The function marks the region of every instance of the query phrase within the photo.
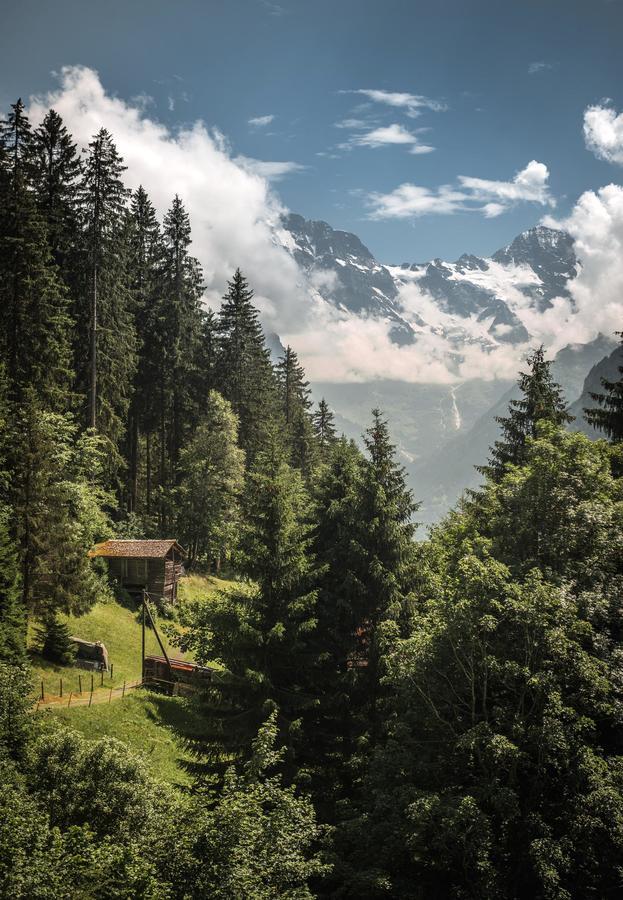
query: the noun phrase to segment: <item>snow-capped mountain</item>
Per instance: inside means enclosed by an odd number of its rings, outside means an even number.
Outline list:
[[[522,353],[532,338],[528,327],[535,314],[550,308],[555,297],[570,297],[569,285],[581,269],[569,233],[539,225],[526,231],[486,259],[466,253],[452,263],[438,259],[423,263],[381,264],[355,235],[293,214],[284,218],[276,237],[297,262],[312,291],[344,313],[384,319],[396,344],[414,343],[425,332],[441,335],[458,359],[467,343],[476,341],[486,350],[513,345]],[[358,438],[368,423],[370,408],[380,406],[387,416],[416,497],[424,501],[419,516],[427,524],[435,521],[453,504],[464,489],[479,483],[474,465],[486,462],[488,447],[497,437],[496,415],[504,414],[514,393],[514,379],[496,380],[475,377],[452,384],[376,380],[372,383],[325,383],[312,385],[317,399],[324,395],[336,413],[339,426],[348,436]],[[589,344],[566,346],[555,358],[554,372],[571,404],[580,395],[588,371],[615,347],[613,336],[600,336]]]
[[[527,230],[487,259],[465,253],[453,263],[437,259],[426,263],[380,264],[355,234],[334,229],[325,222],[307,220],[299,215],[291,214],[283,219],[278,238],[290,252],[321,297],[346,312],[382,317],[392,324],[392,338],[398,343],[412,342],[424,329],[440,333],[460,341],[478,341],[486,346],[501,343],[521,344],[529,341],[531,336],[522,321],[521,311],[532,306],[542,312],[555,296],[568,296],[568,281],[576,276],[579,264],[574,252],[572,238],[565,232],[541,226]],[[419,294],[432,300],[436,309],[432,319],[430,303],[417,304]],[[407,292],[410,284],[418,288],[414,295]]]

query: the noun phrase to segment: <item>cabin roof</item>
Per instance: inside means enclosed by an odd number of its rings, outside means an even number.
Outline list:
[[[175,539],[152,540],[122,540],[113,539],[98,544],[88,553],[88,557],[123,558],[165,558],[173,548],[180,556],[187,556],[185,551]]]

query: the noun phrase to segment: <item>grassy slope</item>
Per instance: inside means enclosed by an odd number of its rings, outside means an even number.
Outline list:
[[[108,672],[104,674],[104,689],[141,679],[141,626],[140,615],[114,601],[96,604],[90,612],[80,617],[65,617],[73,634],[89,641],[101,640],[106,646],[113,669],[113,679]],[[59,679],[63,678],[63,696],[78,690],[78,675],[82,678],[83,691],[89,687],[91,675],[88,671],[74,666],[62,667],[45,660],[33,652],[32,657],[36,693],[39,695],[43,679],[45,695],[58,695],[60,690]],[[222,580],[193,575],[182,580],[180,588],[180,602],[198,599],[208,599],[219,587],[224,587],[229,583]],[[146,654],[161,654],[156,637],[152,629],[146,628]],[[160,633],[167,651],[178,657],[184,657],[180,650],[172,646],[160,628]],[[100,688],[101,676],[96,673],[94,680],[96,689]],[[31,642],[35,639],[32,633]]]
[[[40,713],[53,723],[59,721],[92,739],[108,736],[116,737],[143,754],[155,775],[175,785],[187,785],[191,779],[184,766],[192,760],[177,733],[186,729],[197,730],[201,723],[190,721],[191,715],[183,699],[160,696],[139,690],[125,699],[90,707],[60,708]],[[140,678],[140,621],[134,613],[114,602],[98,604],[85,616],[68,620],[73,633],[88,640],[103,639],[114,667],[113,685]],[[82,674],[83,690],[90,682],[90,673],[73,667],[57,667],[35,656],[33,662],[38,685],[43,677],[47,692],[58,694],[58,677],[63,676],[64,695],[77,687],[78,674]],[[180,602],[209,598],[217,589],[226,587],[231,582],[193,575],[184,579],[179,592]],[[159,652],[154,634],[148,629],[146,643],[147,653]],[[111,686],[111,678],[105,674],[104,690]],[[174,654],[180,656],[179,650],[172,648]],[[165,638],[165,647],[171,646]]]
[[[59,721],[89,739],[98,739],[105,736],[118,738],[144,757],[154,775],[174,785],[184,786],[190,784],[191,778],[184,766],[192,760],[176,732],[177,727],[183,728],[187,714],[184,701],[180,698],[161,696],[140,690],[121,700],[97,706],[71,709],[63,708],[53,712],[47,710],[41,715],[49,717],[51,721]]]

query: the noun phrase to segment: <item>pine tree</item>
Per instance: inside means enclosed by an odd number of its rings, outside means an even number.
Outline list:
[[[389,624],[404,632],[408,624],[409,612],[409,594],[413,577],[415,524],[412,518],[418,507],[406,485],[404,468],[395,461],[396,450],[390,439],[387,422],[377,408],[372,413],[373,421],[365,436],[367,458],[364,464],[360,513],[361,533],[360,541],[365,554],[365,564],[360,580],[365,586],[359,617],[359,657],[366,662],[360,671],[359,688],[369,729],[374,737],[379,725],[385,625]]]
[[[521,465],[525,457],[526,440],[537,436],[537,423],[546,419],[561,427],[573,420],[567,411],[561,388],[553,379],[551,372],[551,362],[545,359],[542,345],[527,358],[529,372],[520,374],[518,384],[523,396],[518,400],[510,400],[508,417],[495,417],[501,427],[502,437],[491,449],[491,456],[487,466],[478,467],[478,471],[497,481],[503,476],[508,465]]]
[[[139,479],[142,468],[141,451],[141,434],[146,434],[146,442],[150,442],[151,434],[157,430],[158,420],[157,397],[154,388],[162,374],[161,358],[162,338],[159,328],[159,309],[164,248],[155,210],[145,190],[141,185],[132,196],[128,221],[128,265],[137,343],[137,364],[134,376],[134,385],[128,413],[128,425],[126,435],[126,456],[128,461],[126,499],[127,513],[136,513],[139,508]],[[146,502],[142,510],[148,517],[151,511]],[[150,481],[152,472],[145,472],[146,480]]]
[[[11,397],[17,400],[27,392],[30,386],[35,386],[46,407],[59,410],[67,406],[71,375],[71,362],[68,341],[70,326],[67,311],[67,297],[51,259],[45,226],[37,207],[32,182],[32,132],[22,104],[18,100],[0,131],[0,193],[0,354],[5,363]]]
[[[601,378],[601,382],[604,392],[590,392],[591,399],[597,402],[601,408],[584,409],[585,418],[588,423],[596,429],[604,432],[607,438],[613,443],[623,442],[623,366],[619,366],[618,371],[621,376],[617,381],[611,381],[605,378]],[[623,332],[616,332],[620,337],[623,345]]]
[[[309,411],[312,405],[310,388],[303,368],[299,363],[297,355],[289,345],[275,368],[277,381],[279,402],[285,423],[286,440],[289,447],[291,464],[308,476],[313,466],[316,448],[313,429]]]
[[[208,397],[205,415],[190,441],[180,454],[180,484],[176,492],[178,520],[177,532],[188,553],[188,565],[191,569],[198,561],[210,566],[216,560],[217,566],[235,542],[235,531],[239,522],[239,500],[243,485],[244,465],[244,454],[237,446],[237,423],[229,403],[213,390]]]
[[[326,461],[332,448],[337,440],[334,422],[334,415],[323,397],[318,404],[318,408],[312,415],[312,420],[314,432],[319,450],[319,454],[322,461]]]
[[[316,583],[318,594],[316,610],[317,626],[312,636],[315,664],[311,672],[309,690],[320,698],[320,702],[306,711],[304,721],[305,741],[300,752],[301,763],[312,771],[314,791],[325,820],[334,818],[336,802],[349,792],[352,778],[351,762],[360,728],[354,700],[362,657],[360,639],[363,616],[362,611],[367,605],[365,577],[366,553],[361,541],[361,513],[364,458],[354,443],[341,438],[332,448],[325,467],[320,468],[314,492],[314,521],[312,549],[316,563]]]
[[[41,655],[46,659],[59,665],[69,665],[75,660],[75,646],[71,639],[71,633],[67,624],[63,622],[55,615],[50,615],[45,620],[43,624],[38,630],[38,636]]]
[[[86,611],[105,591],[101,577],[91,565],[86,553],[96,541],[108,533],[109,523],[103,509],[112,499],[102,488],[106,458],[103,438],[88,433],[78,436],[76,427],[70,416],[47,412],[31,389],[11,414],[11,427],[6,438],[7,465],[11,474],[8,496],[13,515],[13,533],[18,550],[21,579],[21,603],[24,610],[41,618],[57,610],[78,613]]]
[[[125,168],[110,134],[103,127],[89,144],[79,195],[86,260],[82,275],[81,303],[77,313],[79,338],[77,357],[80,364],[80,382],[88,397],[87,425],[105,435],[115,449],[123,435],[135,365],[135,335],[131,312],[131,296],[127,282],[127,253],[125,219],[125,204],[127,192],[120,178]]]
[[[200,660],[219,658],[223,667],[207,698],[214,727],[213,733],[199,738],[199,750],[215,764],[222,763],[223,753],[248,757],[253,736],[270,711],[279,710],[277,721],[282,740],[291,748],[300,738],[300,721],[303,710],[314,700],[305,690],[310,664],[310,635],[313,630],[316,595],[311,586],[313,563],[310,556],[309,502],[300,474],[286,463],[279,441],[275,435],[266,450],[259,453],[248,475],[243,504],[243,524],[240,540],[239,570],[249,581],[249,586],[228,591],[211,603],[196,607],[186,642]]]
[[[8,524],[10,517],[8,508],[0,505],[0,661],[15,665],[25,661],[26,617],[20,599],[19,567],[15,545],[10,535]]]
[[[238,268],[228,287],[228,291],[218,315],[216,330],[217,346],[217,357],[215,370],[216,388],[231,404],[240,422],[239,435],[240,444],[246,453],[249,466],[266,441],[267,429],[276,413],[276,393],[275,380],[256,308],[252,305],[253,291],[249,289],[247,282]]]
[[[58,113],[51,109],[34,133],[32,143],[32,161],[38,206],[46,224],[48,241],[54,259],[67,281],[71,275],[67,270],[68,258],[76,252],[79,235],[79,221],[77,199],[79,180],[81,173],[81,162],[77,148]]]
[[[180,448],[189,435],[198,418],[198,404],[195,388],[197,380],[197,368],[203,319],[200,304],[202,289],[202,274],[198,261],[190,255],[191,230],[189,217],[180,198],[176,195],[163,223],[164,248],[162,286],[163,292],[163,317],[165,337],[162,349],[163,379],[167,396],[164,401],[170,406],[167,434],[163,431],[162,440],[167,441],[171,475],[174,480],[179,460]]]

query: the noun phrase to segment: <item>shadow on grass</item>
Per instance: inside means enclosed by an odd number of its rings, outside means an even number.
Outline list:
[[[178,766],[194,779],[200,780],[203,784],[211,782],[214,769],[213,765],[205,759],[203,750],[205,746],[207,736],[213,732],[213,724],[208,712],[199,698],[172,696],[152,690],[142,689],[151,702],[147,711],[150,718],[159,725],[172,730],[186,755],[177,760]]]

